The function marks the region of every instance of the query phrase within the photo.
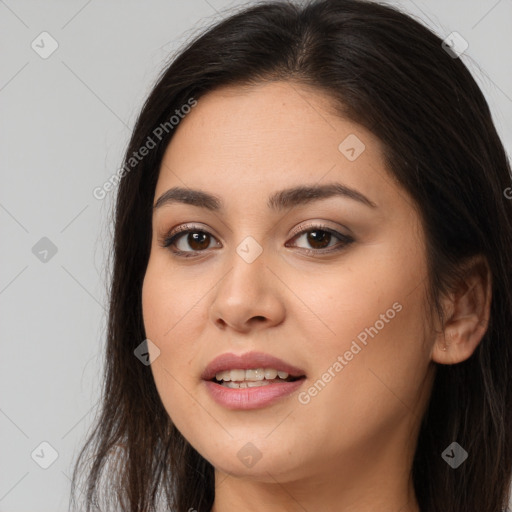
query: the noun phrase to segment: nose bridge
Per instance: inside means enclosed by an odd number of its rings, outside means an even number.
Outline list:
[[[262,293],[268,285],[266,273],[267,272],[266,265],[268,262],[268,256],[265,252],[262,245],[252,236],[246,236],[234,249],[229,259],[229,263],[231,270],[227,278],[226,285],[230,288],[234,298],[238,293],[243,292],[245,296],[251,296],[254,298]]]
[[[226,265],[230,268],[226,276],[220,281],[211,308],[214,322],[222,322],[238,329],[247,328],[247,324],[253,317],[263,318],[272,323],[279,322],[284,310],[273,273],[268,270],[267,266],[269,263],[268,252],[253,236],[246,236],[233,250],[227,258]]]

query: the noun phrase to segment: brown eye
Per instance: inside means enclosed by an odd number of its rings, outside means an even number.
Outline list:
[[[175,252],[180,253],[202,251],[209,248],[212,237],[210,234],[204,231],[195,229],[180,230],[180,232],[169,237],[164,240],[164,247],[169,247],[176,246]],[[181,242],[182,247],[177,246]],[[190,249],[188,251],[187,245]]]
[[[306,242],[312,249],[305,247],[298,247],[309,253],[320,253],[318,254],[333,252],[342,249],[355,241],[352,237],[345,235],[323,226],[314,226],[304,230],[293,237],[295,244],[285,244],[288,246],[296,246],[297,241],[304,238]],[[331,244],[331,242],[337,240],[340,242],[337,244]]]
[[[187,236],[186,241],[193,250],[202,250],[207,249],[210,243],[210,234],[203,232],[190,232]]]
[[[309,231],[307,234],[307,240],[310,245],[315,249],[322,249],[328,246],[329,242],[332,238],[332,234],[325,231],[319,230]]]

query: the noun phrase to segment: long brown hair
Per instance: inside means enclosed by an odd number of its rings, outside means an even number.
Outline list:
[[[511,187],[511,169],[482,93],[461,59],[444,50],[441,39],[412,18],[392,8],[363,0],[314,0],[299,5],[278,0],[244,8],[211,27],[180,51],[161,75],[141,111],[125,155],[115,209],[113,255],[104,382],[100,415],[78,458],[73,476],[72,503],[81,491],[89,510],[153,511],[163,503],[175,512],[210,512],[214,498],[214,469],[184,438],[171,422],[156,391],[150,368],[134,356],[134,351],[145,338],[141,302],[141,290],[150,251],[152,233],[152,204],[162,156],[174,132],[170,118],[185,105],[222,85],[253,84],[270,80],[286,80],[313,87],[331,97],[338,106],[339,114],[366,127],[382,141],[389,170],[414,200],[422,219],[428,243],[429,291],[434,311],[441,315],[439,297],[461,277],[460,265],[466,258],[482,253],[488,260],[493,282],[490,324],[484,337],[470,359],[455,365],[437,365],[432,395],[422,422],[412,472],[416,495],[422,512],[499,512],[507,506],[512,468],[512,201],[503,193]],[[454,470],[440,457],[444,449],[455,440],[470,454],[462,466]],[[151,138],[151,148],[144,158],[130,160]]]

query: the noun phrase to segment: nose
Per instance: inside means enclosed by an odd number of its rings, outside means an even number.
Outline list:
[[[232,329],[241,332],[263,329],[278,325],[283,321],[285,314],[284,299],[282,295],[283,285],[280,279],[276,275],[276,269],[272,269],[266,264],[270,263],[266,257],[264,250],[253,262],[248,262],[234,250],[227,264],[229,268],[213,291],[213,297],[210,309],[210,318],[220,330]]]

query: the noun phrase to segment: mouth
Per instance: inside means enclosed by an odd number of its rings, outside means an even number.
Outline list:
[[[293,376],[284,371],[281,371],[274,368],[256,368],[252,369],[234,369],[217,372],[215,377],[209,381],[228,388],[235,389],[248,388],[280,384],[287,382],[294,382],[305,378],[305,375]]]
[[[270,355],[258,352],[250,352],[239,355],[230,353],[224,354],[211,361],[202,374],[201,378],[224,387],[233,389],[248,388],[282,384],[288,382],[293,382],[306,378],[304,371],[280,359]]]
[[[230,410],[255,410],[270,407],[285,400],[300,389],[304,384],[306,377],[305,371],[271,355],[258,352],[251,352],[239,355],[231,353],[223,354],[210,362],[201,375],[210,398],[225,409]]]

